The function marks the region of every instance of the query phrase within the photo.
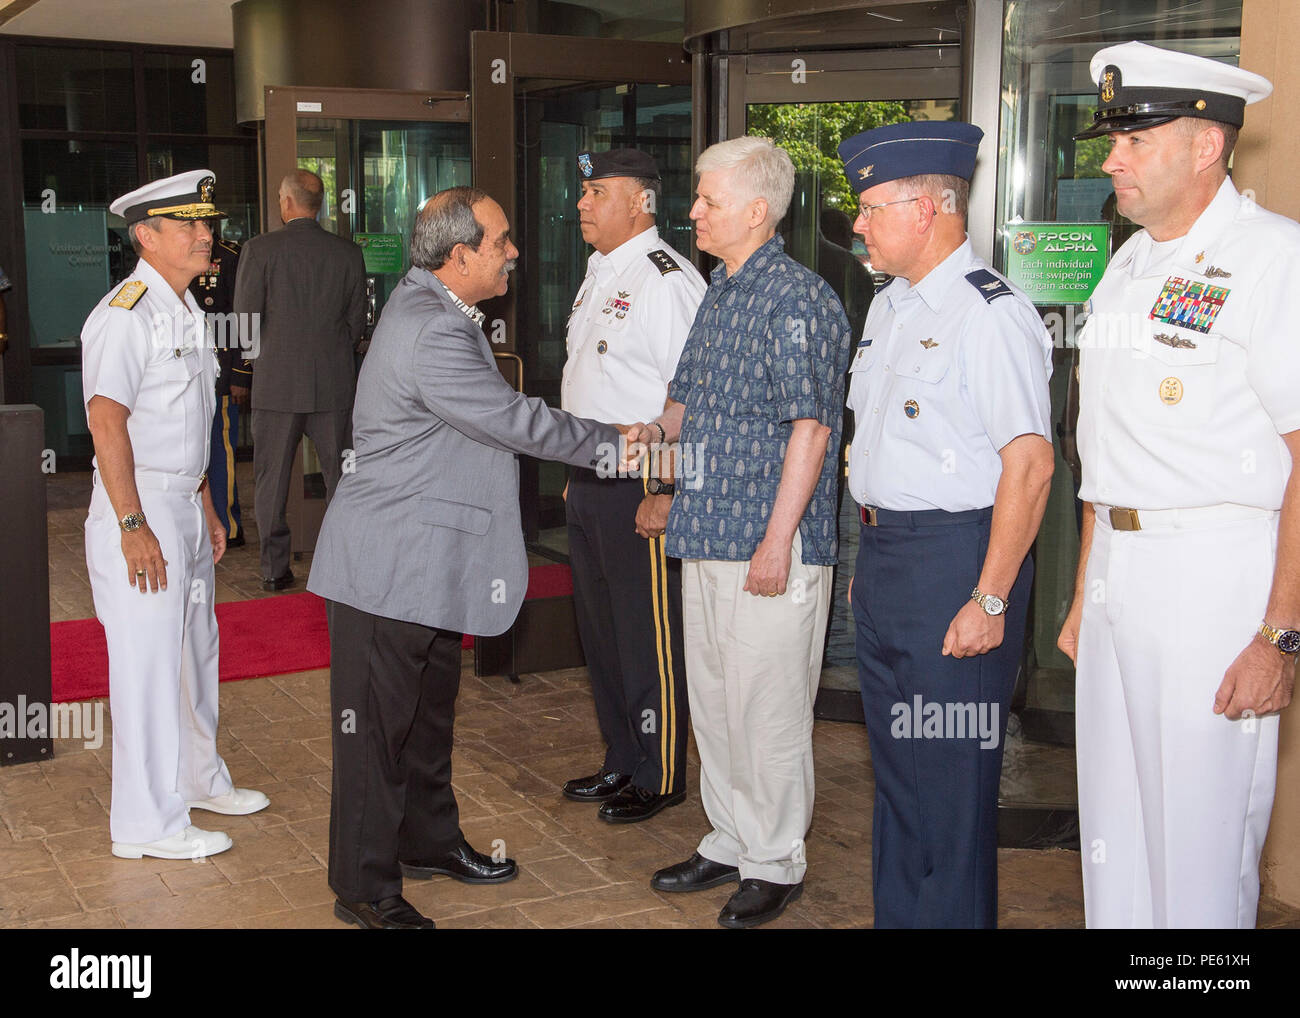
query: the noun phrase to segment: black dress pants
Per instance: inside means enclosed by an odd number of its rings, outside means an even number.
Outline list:
[[[372,615],[338,602],[326,601],[331,648],[331,692],[333,765],[328,880],[337,897],[349,902],[373,902],[402,892],[400,861],[416,861],[438,856],[458,846],[461,837],[458,809],[451,783],[454,712],[460,677],[462,634]]]
[[[577,624],[591,680],[599,726],[607,747],[603,769],[630,775],[633,784],[659,795],[684,791],[688,712],[682,625],[681,561],[665,556],[663,536],[650,541],[635,534],[635,513],[645,494],[641,480],[598,477],[593,469],[571,468],[566,512]]]

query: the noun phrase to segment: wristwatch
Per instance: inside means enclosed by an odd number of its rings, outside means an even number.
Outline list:
[[[651,495],[671,495],[675,494],[675,482],[664,482],[658,478],[652,477],[647,480],[646,489],[647,493]]]
[[[1300,651],[1300,631],[1289,629],[1281,629],[1270,626],[1267,622],[1262,622],[1258,631],[1265,639],[1279,650],[1283,655],[1293,655]]]
[[[146,523],[146,518],[142,512],[134,512],[125,516],[119,520],[119,526],[125,532],[133,532],[137,530]]]
[[[971,597],[983,610],[987,615],[994,617],[1005,614],[1007,608],[1007,602],[1003,599],[990,594],[981,593],[977,587],[972,592]]]

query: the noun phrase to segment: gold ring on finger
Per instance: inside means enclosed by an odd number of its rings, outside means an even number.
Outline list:
[[[137,569],[135,575],[138,576],[142,576],[146,575],[146,571],[142,569]]]

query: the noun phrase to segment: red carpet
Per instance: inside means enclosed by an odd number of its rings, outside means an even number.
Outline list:
[[[312,593],[302,593],[219,604],[215,608],[221,637],[220,682],[317,669],[329,665],[329,644],[324,601]],[[108,695],[108,663],[104,631],[98,619],[92,618],[51,624],[52,700],[62,703]],[[555,564],[530,568],[528,599],[571,595],[573,586],[568,566]],[[472,636],[465,636],[463,646],[472,647]]]

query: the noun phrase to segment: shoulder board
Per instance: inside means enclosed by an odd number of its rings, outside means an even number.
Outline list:
[[[873,296],[880,293],[892,283],[893,279],[892,277],[875,286]]]
[[[131,310],[148,289],[147,284],[139,280],[133,280],[124,284],[110,302],[110,306]]]
[[[240,245],[236,243],[223,240],[219,240],[218,244],[232,254],[238,255],[240,250]]]
[[[666,275],[672,272],[680,271],[680,267],[668,253],[660,248],[647,253],[647,257],[659,270],[661,275]]]
[[[968,273],[965,277],[968,282],[977,289],[986,302],[991,302],[995,299],[1013,292],[1005,282],[988,269],[978,269]]]

